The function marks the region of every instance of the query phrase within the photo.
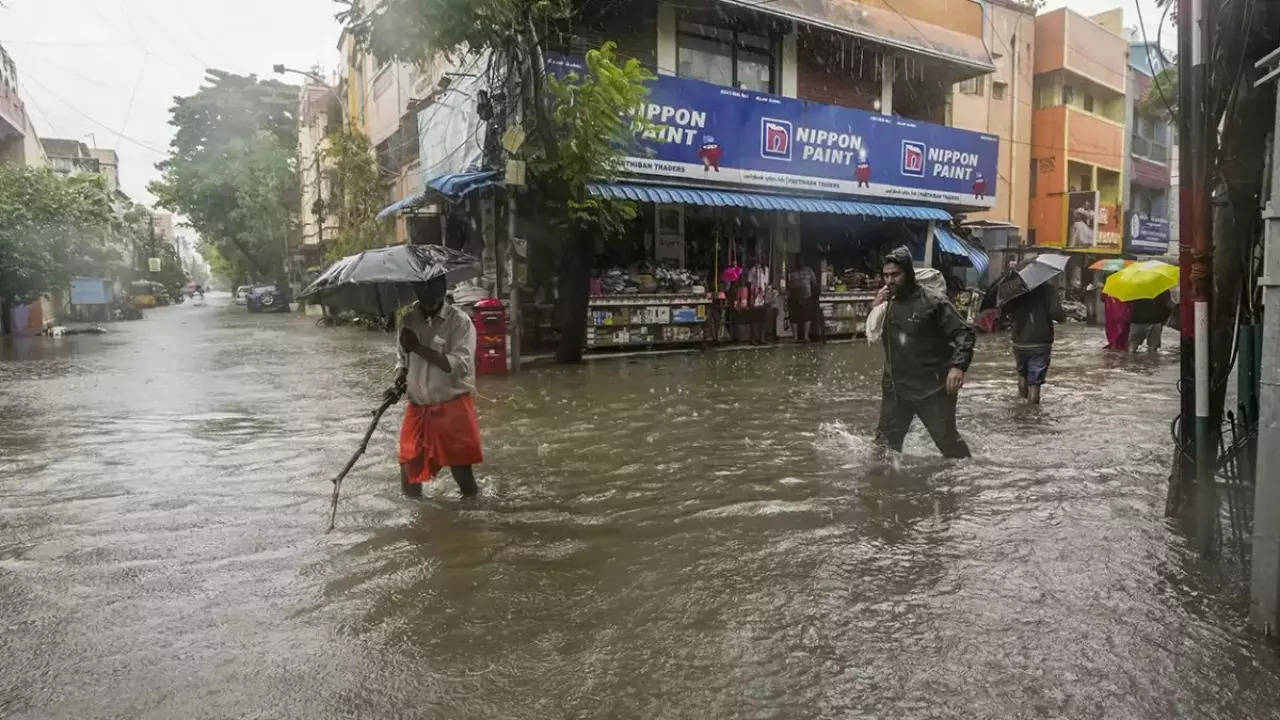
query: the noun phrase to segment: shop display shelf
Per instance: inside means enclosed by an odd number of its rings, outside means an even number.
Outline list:
[[[702,305],[709,304],[710,300],[706,297],[701,295],[675,294],[636,294],[630,295],[595,296],[589,299],[589,307],[623,307],[653,305]]]

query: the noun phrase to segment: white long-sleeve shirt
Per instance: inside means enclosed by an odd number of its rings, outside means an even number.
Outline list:
[[[429,318],[424,317],[417,304],[410,308],[401,321],[401,327],[412,330],[424,346],[431,348],[433,338],[438,337],[444,342],[440,352],[446,356],[452,370],[448,373],[417,355],[406,353],[397,340],[397,368],[407,367],[406,394],[411,402],[421,405],[438,405],[464,394],[475,392],[475,367],[476,333],[472,320],[465,312],[455,306],[446,303],[437,314]]]

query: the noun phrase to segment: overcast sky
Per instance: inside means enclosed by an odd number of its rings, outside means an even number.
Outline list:
[[[158,175],[153,165],[162,158],[172,132],[166,121],[173,96],[192,94],[200,85],[205,67],[215,67],[243,74],[271,75],[272,64],[281,63],[304,70],[319,64],[328,78],[340,60],[336,49],[339,27],[332,17],[341,6],[325,0],[0,0],[0,41],[15,60],[30,114],[41,136],[79,139],[119,151],[122,186],[134,199],[149,203],[153,199],[144,187]],[[1087,15],[1123,5],[1127,27],[1139,23],[1134,0],[1050,0],[1049,9],[1068,4]],[[1154,0],[1135,0],[1141,3],[1146,26],[1153,39],[1159,18]],[[1175,45],[1174,33],[1166,28],[1163,40],[1166,46]]]
[[[192,94],[200,85],[206,66],[244,74],[270,75],[275,62],[306,70],[320,64],[328,77],[338,64],[337,42],[339,27],[332,15],[342,6],[325,0],[0,0],[0,42],[15,60],[27,108],[41,136],[71,138],[119,151],[122,187],[133,199],[149,203],[153,198],[144,187],[159,175],[153,167],[167,149],[172,128],[167,124],[173,96]]]

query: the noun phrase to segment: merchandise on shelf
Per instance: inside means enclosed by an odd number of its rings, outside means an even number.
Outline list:
[[[704,278],[688,270],[684,269],[647,264],[637,267],[633,272],[620,268],[611,268],[592,281],[592,296],[651,294],[677,294],[700,295],[706,293],[706,286]]]
[[[702,339],[708,315],[709,300],[702,294],[671,295],[633,293],[624,295],[592,297],[589,301],[586,340],[587,349],[626,346],[637,348],[659,345],[697,342]]]

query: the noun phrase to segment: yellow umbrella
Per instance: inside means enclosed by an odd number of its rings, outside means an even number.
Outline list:
[[[1179,267],[1155,260],[1136,263],[1117,271],[1108,278],[1103,289],[1103,293],[1124,302],[1142,299],[1151,299],[1176,286],[1179,281]]]

